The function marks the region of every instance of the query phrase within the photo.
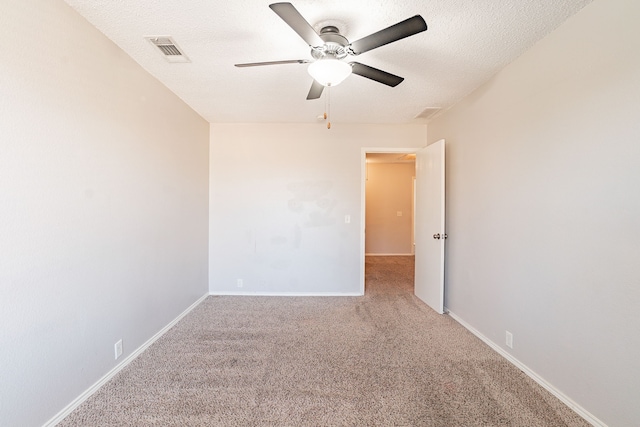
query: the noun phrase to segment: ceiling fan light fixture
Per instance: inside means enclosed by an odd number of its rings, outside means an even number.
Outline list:
[[[324,58],[311,63],[308,69],[309,74],[319,83],[324,86],[336,86],[348,77],[352,73],[352,69],[351,65],[347,63],[334,58]]]

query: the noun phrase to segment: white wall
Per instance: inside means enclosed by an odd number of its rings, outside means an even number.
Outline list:
[[[210,292],[215,293],[356,294],[361,292],[360,271],[362,212],[361,207],[362,147],[421,147],[426,145],[426,125],[345,125],[334,122],[331,131],[322,125],[236,124],[212,125],[210,156]],[[243,288],[237,288],[237,279],[243,279]],[[351,223],[345,224],[345,215],[350,215]]]
[[[208,124],[60,0],[25,0],[3,2],[0,23],[0,260],[0,425],[21,427],[42,425],[115,366],[114,343],[123,338],[124,358],[207,292],[208,174]]]
[[[640,3],[635,0],[596,0],[454,108],[429,125],[429,141],[447,138],[447,194],[448,200],[447,307],[497,344],[505,343],[505,329],[514,333],[514,349],[507,351],[609,426],[639,426],[640,422],[640,170]]]
[[[366,177],[366,230],[365,253],[373,255],[377,254],[386,255],[411,255],[413,243],[413,180],[415,176],[415,162],[403,163],[380,163],[368,162]],[[402,216],[397,216],[399,211]]]

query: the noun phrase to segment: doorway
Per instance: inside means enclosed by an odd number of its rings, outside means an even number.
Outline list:
[[[362,173],[361,204],[362,208],[361,251],[361,293],[365,293],[365,265],[367,257],[413,257],[414,251],[415,158],[416,148],[363,148],[362,153]]]
[[[415,236],[415,261],[414,294],[439,314],[444,314],[444,304],[445,288],[444,284],[445,250],[445,240],[448,236],[445,226],[445,140],[443,139],[418,149],[362,149],[361,204],[361,235],[360,260],[361,294],[365,293],[365,250],[366,246],[365,235],[366,213],[366,174],[367,168],[366,158],[368,153],[416,153],[415,171],[416,175],[415,218],[414,232]]]

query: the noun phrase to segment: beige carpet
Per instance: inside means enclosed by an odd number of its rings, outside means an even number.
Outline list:
[[[210,297],[64,420],[59,426],[528,426],[588,426],[586,422],[446,315],[437,315],[412,295],[413,257],[368,257],[366,265],[366,295],[361,297]]]

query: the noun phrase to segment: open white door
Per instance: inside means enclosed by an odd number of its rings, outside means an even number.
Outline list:
[[[415,295],[440,314],[444,313],[444,248],[446,235],[445,230],[445,141],[441,140],[418,151],[416,156],[415,257]]]

